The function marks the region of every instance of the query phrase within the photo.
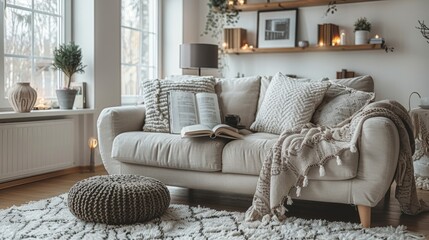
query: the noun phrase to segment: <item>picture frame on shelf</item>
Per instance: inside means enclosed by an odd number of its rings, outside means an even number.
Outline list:
[[[298,9],[287,9],[285,10],[263,11],[258,11],[257,28],[257,48],[279,48],[296,47],[297,39],[298,13]]]
[[[75,89],[79,92],[77,92],[73,106],[73,109],[85,109],[86,107],[86,82],[71,82],[70,86],[72,90],[73,89]]]

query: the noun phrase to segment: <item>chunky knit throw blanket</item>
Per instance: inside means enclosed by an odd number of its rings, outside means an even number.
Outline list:
[[[415,137],[417,141],[420,146],[416,151],[413,156],[414,160],[420,159],[423,155],[429,156],[429,127],[426,119],[429,117],[429,115],[426,111],[427,110],[422,110],[420,111],[425,111],[425,112],[425,114],[421,114],[415,111],[411,113],[411,119],[413,123]]]
[[[415,145],[410,118],[405,108],[397,102],[385,100],[373,103],[368,105],[356,113],[353,118],[344,122],[333,128],[317,126],[308,124],[284,131],[271,149],[264,162],[262,167],[252,205],[246,212],[246,220],[254,220],[273,217],[278,220],[284,220],[286,209],[284,205],[285,201],[289,205],[293,203],[289,195],[292,188],[296,189],[296,196],[300,196],[301,188],[308,185],[307,173],[311,167],[319,167],[319,172],[321,176],[325,175],[324,163],[329,159],[336,158],[337,164],[341,166],[342,162],[339,156],[344,151],[350,149],[351,153],[357,151],[357,144],[364,121],[373,117],[385,117],[391,119],[398,129],[400,140],[400,152],[395,176],[396,186],[395,196],[399,202],[401,209],[404,213],[413,215],[429,209],[425,202],[418,200],[414,178],[412,157]]]

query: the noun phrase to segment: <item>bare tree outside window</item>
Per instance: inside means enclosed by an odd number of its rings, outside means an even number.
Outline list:
[[[152,79],[157,78],[158,66],[158,0],[121,0],[121,70],[121,92],[123,100],[132,98],[136,99],[140,92],[141,81],[145,79]]]
[[[39,96],[46,98],[55,97],[55,91],[58,85],[60,79],[59,74],[53,71],[50,66],[53,60],[53,49],[61,43],[64,27],[62,26],[64,14],[61,8],[62,0],[6,0],[4,27],[4,91],[6,92],[17,82],[30,82],[33,87],[37,90]]]

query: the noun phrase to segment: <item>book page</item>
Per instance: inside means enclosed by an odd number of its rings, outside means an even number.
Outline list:
[[[232,131],[237,132],[238,134],[238,129],[237,129],[226,124],[219,124],[215,126],[212,130],[214,132],[218,131],[218,129],[222,128],[231,130]]]
[[[171,91],[169,94],[169,101],[170,123],[170,133],[180,133],[182,128],[186,126],[198,124],[198,120],[197,111],[194,93],[190,92],[178,91]]]
[[[199,118],[200,124],[202,124],[212,128],[217,125],[222,123],[221,122],[220,112],[219,108],[217,95],[214,93],[197,93],[196,95],[196,99]]]
[[[239,133],[238,129],[235,128],[225,124],[220,124],[216,126],[215,126],[212,131],[214,132],[214,137],[220,137],[234,139],[241,139],[244,137]]]
[[[182,128],[181,133],[182,138],[185,137],[197,137],[206,136],[210,136],[212,133],[211,129],[208,126],[204,125],[198,124],[196,125],[186,126]]]

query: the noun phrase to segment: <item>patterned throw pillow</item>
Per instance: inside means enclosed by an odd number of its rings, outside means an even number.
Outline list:
[[[322,102],[316,110],[312,118],[312,123],[325,126],[334,126],[353,116],[356,112],[374,100],[376,94],[369,92],[365,92],[346,87],[342,85],[336,84],[332,84],[327,91],[324,98]]]
[[[174,91],[203,92],[215,93],[215,79],[212,77],[202,77],[198,78],[173,80],[147,80],[142,83],[144,101],[146,108],[146,114],[145,123],[143,127],[143,131],[152,132],[170,132],[169,119],[168,96],[168,91]]]
[[[261,132],[265,132],[279,134],[283,131],[298,125],[307,123],[310,121],[315,109],[321,102],[329,84],[330,83],[318,82],[295,81],[278,72],[273,78],[268,88],[260,109],[257,114],[255,122],[251,126],[251,130]]]

